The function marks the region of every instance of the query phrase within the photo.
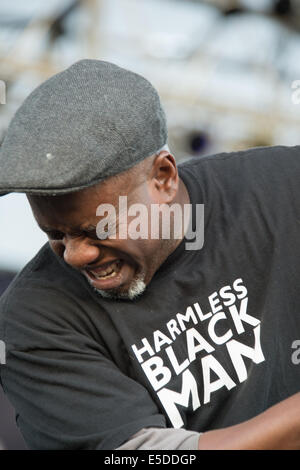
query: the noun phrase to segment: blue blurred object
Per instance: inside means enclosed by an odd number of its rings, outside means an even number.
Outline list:
[[[207,134],[201,131],[193,133],[189,136],[189,142],[190,148],[193,153],[193,154],[197,155],[201,154],[206,151],[206,150],[209,145],[209,138]]]

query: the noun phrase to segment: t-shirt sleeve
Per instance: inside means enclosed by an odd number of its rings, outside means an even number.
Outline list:
[[[202,433],[200,433],[183,429],[165,428],[147,428],[140,431],[130,438],[127,442],[116,449],[117,450],[198,450],[199,437],[200,437]]]
[[[37,294],[35,289],[24,288],[17,288],[0,306],[1,314],[5,316],[6,365],[1,367],[1,377],[4,390],[15,409],[17,422],[25,441],[30,449],[101,449],[111,450],[119,446],[144,427],[166,427],[165,418],[159,411],[148,392],[141,384],[122,373],[110,356],[106,348],[89,335],[72,326],[72,306],[66,314],[67,303],[58,297],[54,290],[41,289]]]

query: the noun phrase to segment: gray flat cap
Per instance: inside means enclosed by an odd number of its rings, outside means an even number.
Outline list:
[[[0,195],[15,192],[43,195],[63,194],[79,190],[97,183],[110,176],[123,172],[159,150],[167,142],[167,129],[165,116],[158,94],[151,84],[142,76],[105,61],[91,60],[81,60],[64,71],[53,76],[43,83],[30,94],[16,113],[10,124],[0,150]]]

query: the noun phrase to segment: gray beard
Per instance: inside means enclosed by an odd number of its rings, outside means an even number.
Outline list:
[[[111,289],[107,290],[103,290],[95,288],[89,280],[88,281],[95,292],[104,298],[113,299],[124,299],[133,300],[143,294],[146,288],[146,285],[144,281],[144,275],[140,274],[133,280],[127,292],[118,292],[118,290]]]

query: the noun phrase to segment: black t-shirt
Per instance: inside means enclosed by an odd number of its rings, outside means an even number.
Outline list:
[[[202,158],[179,165],[180,176],[186,185],[193,205],[204,204],[204,245],[200,251],[185,250],[185,238],[158,270],[142,296],[134,300],[112,300],[101,298],[81,275],[54,254],[47,243],[15,279],[0,300],[0,338],[6,342],[6,364],[0,367],[2,384],[16,411],[18,424],[29,447],[35,449],[114,449],[144,427],[180,427],[201,432],[235,424],[251,418],[277,402],[300,390],[300,365],[292,359],[294,342],[300,339],[300,208],[300,147],[272,147],[254,149]]]

